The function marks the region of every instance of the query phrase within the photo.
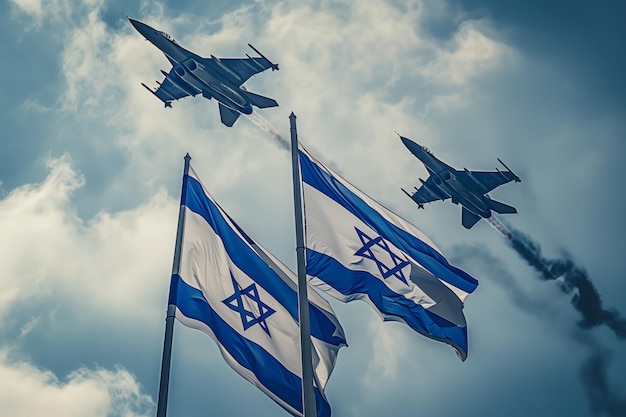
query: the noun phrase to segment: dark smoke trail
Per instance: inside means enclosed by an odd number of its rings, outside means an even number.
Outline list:
[[[589,358],[584,362],[580,371],[580,375],[589,401],[592,413],[596,415],[606,415],[612,417],[626,417],[626,397],[623,391],[609,383],[608,374],[609,366],[613,353],[600,345],[594,337],[586,332],[579,331],[572,334],[573,339],[579,343],[590,348],[592,352]]]
[[[584,361],[580,371],[581,381],[587,395],[591,410],[594,415],[605,415],[611,417],[626,417],[626,397],[610,384],[608,376],[609,365],[612,358],[612,352],[601,346],[593,336],[586,332],[587,328],[567,333],[576,342],[590,349],[590,356]],[[534,315],[553,320],[555,316],[549,303],[532,298],[521,289],[504,263],[490,253],[487,247],[474,245],[458,245],[453,248],[451,262],[467,266],[471,265],[482,270],[498,284],[506,288],[514,304],[522,310]],[[513,239],[514,234],[509,232],[502,226],[503,235],[508,232]],[[543,268],[550,274],[549,268]]]
[[[246,115],[248,118],[250,120],[262,130],[270,135],[280,147],[289,151],[290,149],[290,143],[282,137],[272,125],[265,119],[257,113],[253,113]]]
[[[472,269],[479,269],[483,273],[495,277],[494,281],[499,285],[506,289],[515,305],[522,310],[531,314],[543,317],[547,316],[551,318],[555,316],[552,306],[541,300],[537,300],[526,293],[523,290],[517,283],[514,277],[510,272],[505,263],[490,253],[487,247],[482,245],[457,245],[453,249],[450,259],[452,264],[461,264],[465,267],[472,266]]]
[[[573,294],[571,302],[575,309],[582,315],[582,320],[578,323],[581,328],[590,328],[604,324],[611,329],[618,338],[626,340],[626,320],[620,317],[619,313],[614,310],[605,310],[598,292],[585,270],[577,265],[568,257],[564,259],[551,260],[543,257],[540,245],[532,240],[529,236],[503,223],[493,216],[488,221],[502,236],[506,238],[512,248],[531,266],[540,273],[540,278],[544,280],[554,280],[558,278],[559,288],[566,294]]]
[[[616,393],[616,389],[610,385],[607,379],[607,372],[609,368],[609,363],[612,353],[600,350],[596,350],[584,364],[581,370],[581,375],[591,407],[592,412],[597,415],[604,413],[609,416],[614,417],[622,417],[626,416],[626,398]]]

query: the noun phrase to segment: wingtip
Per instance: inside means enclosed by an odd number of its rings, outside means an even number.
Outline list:
[[[509,173],[513,175],[515,183],[516,182],[521,182],[521,181],[520,177],[511,170],[500,158],[497,158],[497,159],[504,168],[506,168]]]

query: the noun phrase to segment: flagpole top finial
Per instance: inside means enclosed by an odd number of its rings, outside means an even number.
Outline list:
[[[295,119],[296,117],[296,116],[293,111],[292,111],[289,117],[291,119]]]

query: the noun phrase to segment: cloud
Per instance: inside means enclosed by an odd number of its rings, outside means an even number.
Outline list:
[[[40,26],[44,13],[44,8],[42,4],[42,0],[9,0],[18,11],[26,15],[30,18],[35,22],[36,26]]]
[[[16,417],[28,417],[38,415],[73,417],[135,417],[152,415],[154,405],[152,399],[143,393],[141,386],[132,374],[120,367],[111,371],[99,367],[92,369],[82,367],[70,373],[65,378],[60,379],[50,371],[41,369],[26,361],[12,359],[10,350],[5,347],[0,350],[0,401],[4,414]]]
[[[149,300],[156,295],[152,281],[156,275],[166,277],[172,252],[177,209],[176,201],[161,190],[147,201],[131,210],[113,214],[102,211],[86,223],[78,217],[72,202],[73,193],[85,184],[80,174],[73,170],[68,156],[48,160],[49,175],[42,183],[22,185],[0,200],[0,228],[3,232],[3,247],[0,257],[4,272],[0,280],[1,318],[16,304],[59,298],[95,312],[108,310],[135,315],[150,314],[150,304],[136,303],[138,299]]]
[[[474,78],[496,68],[506,56],[512,56],[512,50],[504,44],[488,36],[484,28],[485,21],[465,21],[460,26],[452,39],[448,41],[444,49],[440,49],[435,52],[435,58],[420,70],[421,74],[429,81],[449,86],[459,87],[464,85]]]
[[[85,184],[84,177],[73,168],[69,155],[47,160],[48,174],[42,182],[22,185],[0,199],[0,229],[2,233],[0,260],[4,273],[0,276],[1,318],[5,324],[0,339],[5,341],[0,353],[0,399],[4,411],[16,416],[46,414],[70,416],[109,416],[132,417],[152,414],[152,398],[143,392],[137,378],[127,368],[141,369],[142,364],[128,352],[142,352],[150,357],[154,351],[148,343],[159,344],[153,334],[163,313],[168,273],[171,266],[178,202],[162,190],[132,209],[113,213],[102,211],[86,221],[77,216],[74,204],[75,195]],[[63,378],[40,368],[42,362],[55,369],[74,369]],[[93,360],[105,362],[110,368],[77,366]],[[12,353],[21,351],[18,361]],[[32,356],[35,362],[22,358]]]
[[[43,24],[47,22],[66,24],[71,24],[71,17],[87,10],[93,10],[102,7],[103,0],[83,0],[79,1],[69,0],[8,0],[13,7],[13,16],[18,17],[25,16],[30,20],[31,26],[28,28],[41,29]]]

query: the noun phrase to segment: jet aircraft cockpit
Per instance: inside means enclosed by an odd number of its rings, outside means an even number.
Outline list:
[[[168,33],[161,31],[157,31],[157,33],[161,35],[167,39],[173,42],[174,43],[178,43],[174,40],[175,39],[168,34]]]
[[[431,155],[432,155],[432,153],[429,148],[428,148],[424,146],[422,146],[422,149],[427,153]]]

